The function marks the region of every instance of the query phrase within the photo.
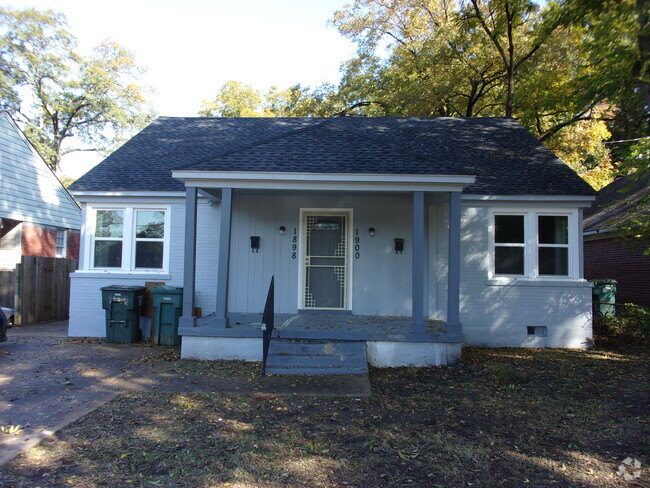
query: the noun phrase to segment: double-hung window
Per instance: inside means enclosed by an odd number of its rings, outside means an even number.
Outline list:
[[[94,242],[94,268],[122,268],[123,256],[124,222],[124,210],[96,210],[96,216]]]
[[[161,269],[163,266],[164,246],[165,228],[165,211],[161,210],[135,210],[135,263],[134,267],[137,269]]]
[[[497,277],[502,276],[533,278],[562,277],[576,277],[575,262],[576,258],[572,257],[570,244],[571,226],[577,225],[573,214],[559,214],[531,211],[519,213],[509,212],[497,212],[493,213],[492,275]]]
[[[63,229],[58,229],[56,232],[55,255],[56,258],[67,258],[67,230]]]
[[[169,247],[169,211],[165,208],[148,208],[129,207],[106,209],[98,208],[94,209],[92,243],[90,261],[90,269],[104,269],[118,271],[163,271],[167,266]]]
[[[561,216],[539,215],[537,229],[538,273],[542,276],[546,275],[553,276],[569,276],[569,229],[567,216]]]
[[[494,221],[495,229],[494,262],[495,274],[514,275],[525,275],[525,234],[524,215],[495,215]]]

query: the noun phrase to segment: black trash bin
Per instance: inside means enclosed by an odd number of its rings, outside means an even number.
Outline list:
[[[139,326],[140,316],[140,312],[146,288],[143,286],[112,285],[101,288],[102,294],[102,306],[106,313],[106,338],[108,343],[133,343],[140,341],[140,330]]]
[[[615,301],[617,286],[617,281],[612,279],[596,279],[591,281],[593,284],[592,294],[593,300],[596,304],[596,313],[603,316],[610,317],[614,317],[616,312],[615,307]]]
[[[152,289],[154,315],[153,319],[154,329],[154,343],[161,345],[178,345],[180,341],[178,330],[179,319],[182,314],[183,291],[183,287],[159,286]]]

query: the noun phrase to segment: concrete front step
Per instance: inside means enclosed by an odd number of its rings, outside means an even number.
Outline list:
[[[366,347],[364,341],[352,342],[340,342],[316,340],[293,340],[273,339],[270,345],[266,368],[266,374],[272,374],[315,375],[319,374],[330,375],[362,375],[368,373],[367,364]]]

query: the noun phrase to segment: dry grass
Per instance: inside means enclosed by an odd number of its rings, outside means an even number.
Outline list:
[[[372,370],[373,396],[362,399],[339,399],[212,394],[197,395],[139,393],[123,395],[0,469],[0,487],[236,487],[384,487],[388,486],[449,487],[593,487],[650,486],[649,449],[650,350],[644,349],[626,352],[548,350],[466,349],[462,364],[449,368]],[[627,455],[643,462],[641,480],[626,482],[615,471]],[[230,365],[230,373],[251,377],[248,365]],[[193,373],[207,367],[195,362],[178,368],[193,368]]]

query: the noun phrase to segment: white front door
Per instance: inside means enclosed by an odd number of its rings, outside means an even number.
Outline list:
[[[302,308],[316,310],[348,310],[348,278],[349,274],[348,235],[349,213],[304,212],[302,225],[304,266],[303,270],[302,303]]]

